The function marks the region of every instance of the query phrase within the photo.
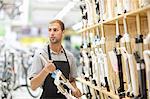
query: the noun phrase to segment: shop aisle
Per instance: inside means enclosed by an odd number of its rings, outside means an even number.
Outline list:
[[[20,88],[16,91],[12,93],[13,97],[13,99],[39,99],[39,96],[38,98],[34,98],[30,96],[26,88],[25,87],[21,87],[23,88]]]
[[[40,96],[36,98],[34,98],[31,96],[29,94],[26,88],[27,87],[24,87],[20,88],[12,93],[13,97],[13,99],[39,99],[40,97]],[[77,85],[79,89],[83,89],[81,88],[81,86],[82,88],[81,83],[77,82]],[[83,96],[81,99],[85,99]],[[83,90],[81,90],[81,91],[82,91]]]

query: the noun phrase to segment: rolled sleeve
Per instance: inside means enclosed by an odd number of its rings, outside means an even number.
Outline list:
[[[35,53],[34,57],[33,58],[32,64],[29,70],[29,78],[32,78],[36,75],[41,71],[43,66],[42,63],[42,62],[39,56],[39,53]]]

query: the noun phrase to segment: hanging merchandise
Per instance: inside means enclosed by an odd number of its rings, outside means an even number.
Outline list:
[[[81,47],[80,51],[80,55],[81,57],[80,61],[82,68],[81,66],[82,70],[82,76],[81,77],[87,81],[89,80],[88,77],[89,77],[88,68],[88,59],[87,52],[82,49],[84,49],[88,47],[87,41],[86,38],[86,32],[83,32],[82,35],[82,43],[80,49]],[[82,0],[82,5],[80,5],[80,7],[82,14],[82,24],[83,22],[82,28],[86,28],[88,23],[88,14],[87,7],[88,7],[86,3],[83,1]],[[89,98],[90,99],[92,96],[90,89],[90,87],[86,85],[82,84],[83,94],[85,97],[87,99]]]
[[[104,4],[106,3],[104,1],[106,0],[99,0],[99,12],[100,20],[99,18],[100,21],[98,22],[102,22],[102,21],[107,18],[104,17],[105,9],[106,11]]]
[[[99,4],[100,0],[95,0],[96,12],[96,18],[97,22],[96,23],[100,22],[100,7],[99,5],[100,3]]]
[[[131,11],[131,0],[123,0],[124,13]]]
[[[107,12],[108,16],[107,14],[107,20],[113,18],[115,15],[115,0],[107,0]]]
[[[89,73],[89,77],[88,77],[90,82],[93,83],[94,79],[93,76],[93,68],[92,64],[93,66],[92,57],[91,50],[92,52],[91,45],[91,41],[90,39],[88,43],[89,47],[88,45],[88,50],[87,54],[89,62],[88,63],[89,67],[88,68]],[[92,92],[91,90],[92,96],[94,98],[96,96],[94,90],[92,89],[91,88]]]
[[[89,68],[89,79],[92,84],[94,84],[94,83],[96,79],[95,77],[94,79],[95,72],[92,71],[94,71],[93,60],[94,62],[93,57],[95,56],[93,52],[93,39],[92,41],[93,37],[93,32],[91,31],[87,31],[86,34],[87,42],[88,40],[87,54],[89,62],[88,64],[89,66],[88,70]],[[91,90],[92,94],[93,99],[95,96],[95,99],[97,95],[96,94],[95,90],[91,89],[92,91]]]
[[[148,27],[148,31],[147,35],[144,40],[144,43],[145,47],[144,45],[145,49],[149,50],[150,48],[150,11],[148,9],[147,13],[147,17]]]
[[[117,60],[118,73],[119,77],[119,85],[120,85],[118,89],[117,90],[120,98],[121,96],[121,98],[124,97],[125,97],[124,81],[123,72],[122,60],[122,56],[120,50],[118,49],[120,46],[119,42],[121,38],[121,35],[119,33],[119,29],[118,20],[116,20],[116,49],[114,50],[116,54]]]
[[[115,15],[115,11],[114,6],[115,8],[115,3],[114,2],[116,1],[112,0],[99,0],[99,4],[100,8],[99,6],[100,12],[100,20],[101,18],[100,22],[102,22],[104,20],[110,19]]]
[[[116,0],[115,15],[117,16],[120,15],[124,13],[123,8],[123,1],[121,0]]]
[[[106,87],[107,91],[110,91],[108,77],[108,66],[106,52],[106,47],[105,42],[105,38],[104,34],[105,36],[104,32],[104,28],[102,23],[101,25],[101,34],[102,32],[100,43],[102,49],[102,53],[103,61],[102,59],[103,62],[99,65],[103,66],[101,67],[103,70],[103,72],[104,78],[103,78],[105,82],[102,84]]]
[[[140,91],[140,98],[143,99],[147,99],[147,94],[146,89],[147,91],[146,86],[146,70],[144,61],[143,56],[143,35],[141,35],[140,26],[140,16],[138,15],[136,16],[137,26],[137,33],[138,35],[135,39],[136,43],[135,41],[136,45],[136,52],[134,53],[136,61],[137,68],[138,74],[139,87]]]
[[[91,82],[92,84],[93,80],[93,74],[92,63],[90,53],[89,54],[90,49],[88,46],[89,51],[82,50],[82,52],[81,52],[83,56],[83,61],[84,59],[83,66],[84,66],[83,69],[82,74],[83,72],[83,78],[87,81]],[[95,97],[93,89],[88,86],[86,86],[86,91],[87,89],[86,96],[87,98],[92,99],[90,98]]]
[[[135,68],[133,61],[134,63],[133,58],[131,46],[131,39],[127,29],[127,25],[126,18],[125,16],[123,20],[124,26],[124,35],[122,39],[121,40],[123,44],[123,48],[121,50],[124,57],[125,64],[126,68],[126,74],[129,82],[128,83],[130,87],[128,88],[127,95],[130,97],[135,97],[135,98],[139,96],[139,94],[138,90],[139,90],[138,86],[138,82],[135,82],[136,78],[136,73],[137,75],[136,70],[136,66]]]
[[[91,4],[90,0],[85,0],[86,7],[87,11],[87,23],[88,21],[87,26],[90,26],[94,24],[94,19],[93,14],[94,16],[92,8],[92,2]]]
[[[113,3],[115,3],[115,10],[114,8],[116,17],[117,15],[121,15],[121,14],[129,12],[133,10],[135,10],[139,7],[138,4],[138,0],[115,0],[117,1]]]
[[[119,22],[117,18],[116,21],[116,49],[113,51],[116,53],[117,61],[118,70],[119,76],[120,86],[118,90],[119,96],[121,97],[125,97],[124,94],[125,96],[124,87],[124,80],[123,77],[124,79],[123,74],[123,70],[122,59],[122,55],[120,49],[119,51],[120,45],[120,39],[123,37],[120,35],[119,26]]]
[[[101,33],[101,38],[100,35],[99,31],[100,33],[99,28],[98,26],[96,29],[96,37],[94,38],[98,39],[94,41],[96,41],[96,45],[98,49],[95,50],[97,50],[97,54],[96,52],[97,56],[98,62],[100,66],[96,66],[98,67],[98,74],[100,74],[98,79],[100,79],[100,81],[101,85],[105,87],[107,90],[108,91],[110,91],[110,86],[109,88],[110,84],[108,83],[111,83],[107,80],[109,79],[108,72],[108,65],[107,60],[106,49],[104,31],[104,27],[102,23],[100,27]],[[105,14],[106,9],[104,5],[106,4],[106,0],[100,0],[99,2],[99,6],[100,16],[99,14],[100,18],[100,22],[103,22],[105,19],[106,12]]]
[[[144,43],[145,47],[144,45],[145,49],[143,52],[143,55],[146,67],[146,74],[148,83],[147,81],[148,85],[147,84],[148,89],[148,93],[147,91],[148,97],[148,99],[150,99],[150,12],[148,9],[147,13],[147,17],[148,27],[148,33],[145,39],[144,38]]]
[[[85,70],[87,70],[86,65],[86,61],[85,61],[87,58],[86,52],[85,54],[84,51],[81,51],[80,53],[81,59],[80,60],[82,71],[81,69],[82,72],[81,77],[86,80],[87,80],[86,74],[87,74]],[[83,97],[84,95],[86,99],[88,99],[88,97],[91,98],[92,96],[90,91],[90,87],[86,85],[82,84]]]
[[[112,98],[117,99],[127,98],[142,99],[149,99],[150,87],[150,81],[148,77],[150,76],[149,63],[149,46],[149,37],[150,39],[149,32],[144,40],[144,46],[143,44],[143,37],[141,31],[143,32],[147,31],[147,27],[141,26],[140,20],[145,19],[145,12],[149,10],[149,5],[144,8],[138,8],[141,7],[138,3],[141,1],[137,0],[82,0],[83,4],[80,6],[82,14],[82,18],[83,26],[80,32],[82,37],[82,41],[80,53],[80,61],[82,68],[82,78],[84,78],[86,83],[82,82],[82,86],[83,92],[86,97],[85,99],[108,99]],[[107,35],[106,39],[106,33],[111,33],[109,32],[116,31],[115,35],[112,33]],[[116,36],[115,41],[115,47],[113,44],[114,36]],[[139,35],[135,39],[134,43],[133,40],[135,35]],[[107,59],[107,52],[110,60]],[[117,27],[115,30],[113,26]],[[132,26],[129,28],[126,26]],[[143,45],[145,49],[143,51]],[[147,73],[147,79],[145,78]],[[146,93],[148,88],[148,94]],[[123,35],[120,33],[123,32]],[[145,20],[143,23],[145,24]],[[135,49],[134,51],[134,47],[136,47]],[[149,17],[146,18],[149,19]],[[110,65],[111,63],[112,67]]]
[[[91,3],[92,8],[92,12],[93,22],[92,20],[93,25],[97,23],[98,23],[98,16],[97,18],[98,15],[96,9],[97,5],[96,4],[96,0],[89,0]]]
[[[84,79],[86,79],[85,72],[85,60],[86,54],[85,57],[83,52],[84,51],[80,52],[81,59],[80,60],[81,64],[82,68],[81,66],[82,70],[81,69],[82,72],[81,77]],[[92,96],[90,91],[90,87],[88,85],[82,84],[82,88],[83,96],[85,96],[85,99],[88,99],[88,97],[91,98]]]
[[[139,7],[144,7],[150,4],[150,0],[139,0]]]
[[[91,49],[90,53],[91,57],[91,66],[90,64],[91,68],[91,71],[93,76],[92,77],[93,80],[92,81],[93,84],[96,85],[100,86],[100,82],[98,82],[99,77],[98,79],[99,76],[98,73],[99,75],[98,70],[99,72],[98,68],[99,64],[98,63],[97,56],[95,50],[96,46],[95,37],[93,34],[95,34],[96,30],[95,32],[95,27],[93,30],[92,28],[90,35],[89,33],[89,38],[91,42]],[[96,99],[99,99],[100,98],[99,93],[100,92],[93,90],[95,91],[95,95]]]
[[[85,76],[84,78],[88,81],[89,81],[94,84],[97,85],[97,81],[95,69],[96,68],[96,64],[95,64],[96,62],[95,53],[93,49],[93,47],[95,44],[94,40],[93,37],[94,39],[93,33],[94,35],[95,30],[91,31],[93,30],[89,31],[88,30],[82,33],[82,43],[81,47],[83,47],[83,51],[81,51],[81,56],[83,57],[84,61],[83,63],[85,64],[83,70],[83,72]],[[98,23],[98,19],[99,20],[97,16],[98,16],[99,11],[97,7],[98,7],[100,7],[96,4],[100,4],[98,2],[89,0],[85,0],[86,8],[89,8],[87,9],[87,13],[88,14],[84,15],[88,17],[83,17],[83,24],[84,22],[83,28],[86,28],[87,27],[95,24]],[[88,90],[88,92],[86,96],[88,97],[95,98],[100,98],[99,96],[99,92],[91,88],[87,88]],[[82,12],[85,7],[82,6],[84,5],[80,6]],[[91,18],[91,15],[92,15],[93,18]],[[96,7],[97,8],[97,12],[96,9]],[[91,11],[90,9],[91,7]],[[92,14],[90,13],[94,13]],[[87,21],[84,21],[85,20]],[[88,50],[85,50],[86,49]]]
[[[147,76],[148,84],[148,90],[147,95],[148,93],[148,99],[150,99],[150,77],[149,79],[150,75],[150,66],[149,68],[150,64],[150,50],[144,50],[143,54],[146,67],[146,71],[147,75],[145,76]]]

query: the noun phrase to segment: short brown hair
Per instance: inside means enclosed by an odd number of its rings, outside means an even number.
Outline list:
[[[55,19],[57,20],[54,20],[50,22],[49,23],[49,24],[58,23],[61,27],[62,32],[64,29],[65,31],[65,26],[63,22],[61,20]]]

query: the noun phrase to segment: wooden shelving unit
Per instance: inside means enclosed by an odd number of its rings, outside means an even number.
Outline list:
[[[102,87],[96,86],[95,85],[90,83],[90,82],[85,80],[82,78],[78,78],[75,80],[79,80],[78,81],[87,85],[91,87],[92,88],[93,88],[106,95],[109,96],[114,99],[119,99],[119,96],[114,94],[111,90],[111,92],[109,92],[105,89],[100,88]]]
[[[125,13],[121,15],[119,15],[111,19],[106,20],[101,23],[96,24],[91,26],[78,31],[78,33],[81,33],[88,30],[92,29],[101,25],[102,24],[115,24],[115,20],[117,19],[121,19],[126,16],[127,17],[135,17],[137,13],[138,14],[142,14],[142,16],[146,16],[146,11],[150,9],[150,5],[147,6],[142,8],[136,9],[138,10],[131,11],[127,13]]]
[[[114,41],[115,40],[115,23],[117,18],[120,22],[119,24],[121,25],[120,27],[122,30],[123,32],[123,23],[122,21],[125,16],[129,23],[130,23],[130,19],[132,21],[131,23],[133,23],[128,25],[130,26],[128,27],[132,26],[132,29],[129,31],[131,35],[132,35],[131,40],[132,44],[134,41],[135,44],[134,38],[137,34],[136,33],[137,29],[136,31],[136,15],[139,14],[141,18],[141,25],[142,23],[141,27],[142,31],[145,36],[148,34],[147,17],[147,11],[149,11],[150,9],[150,5],[146,6],[142,8],[139,8],[136,10],[131,11],[114,17],[110,19],[104,21],[100,23],[99,23],[89,26],[86,28],[80,30],[77,32],[81,34],[86,32],[89,33],[86,31],[91,31],[97,28],[100,28],[102,24],[103,26],[112,25],[109,27],[113,27],[109,30],[110,29],[106,30],[107,27],[106,26],[104,30],[105,32],[106,37],[107,35],[106,39],[107,37],[106,43],[108,39],[109,40],[110,40],[109,37],[112,38],[114,37]],[[76,80],[84,84],[89,86],[94,89],[99,91],[101,93],[114,99],[119,99],[121,98],[117,95],[112,90],[111,89],[109,93],[106,89],[107,88],[103,88],[99,86],[96,86],[90,82],[85,80],[82,78],[77,78]],[[113,42],[112,44],[108,44],[112,41],[108,41],[108,43],[106,47],[108,52],[109,49],[111,49],[115,46],[111,46],[115,43]],[[132,46],[133,49],[135,45],[133,43]],[[125,99],[130,99],[129,97],[125,97]],[[84,48],[81,50],[89,50]],[[114,34],[109,35],[109,33],[114,33]],[[109,62],[109,67],[111,67]]]

